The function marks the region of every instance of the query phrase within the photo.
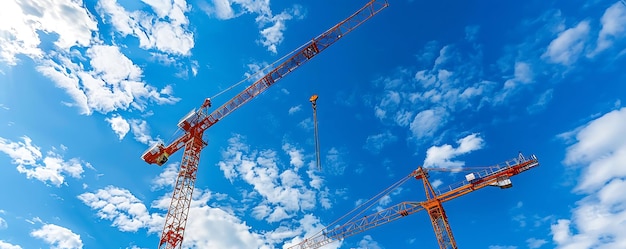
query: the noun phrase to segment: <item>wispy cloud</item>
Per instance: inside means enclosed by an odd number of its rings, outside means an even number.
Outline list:
[[[589,37],[590,27],[589,21],[581,21],[574,27],[568,29],[560,33],[549,45],[546,52],[544,53],[542,57],[553,63],[559,63],[567,66],[572,64],[577,61],[581,54],[583,52]]]
[[[291,115],[295,113],[300,111],[302,107],[302,105],[296,105],[298,106],[294,106],[290,108],[289,109],[288,113]]]
[[[45,224],[39,229],[35,230],[30,233],[32,237],[44,240],[53,249],[83,249],[83,243],[79,235],[64,227],[52,224]]]
[[[509,246],[495,245],[491,245],[487,248],[490,249],[516,249],[519,247],[515,246]]]
[[[281,44],[284,39],[284,33],[286,29],[285,22],[294,18],[302,19],[305,15],[300,5],[295,5],[291,8],[283,10],[280,14],[274,15],[270,7],[270,1],[240,0],[213,0],[211,4],[207,4],[201,7],[209,16],[213,16],[219,19],[230,19],[238,17],[244,14],[254,14],[258,16],[255,19],[258,26],[261,37],[258,42],[272,52],[277,54],[277,46]]]
[[[526,244],[527,243],[529,249],[535,249],[539,248],[548,243],[546,240],[542,239],[532,238],[530,238],[526,240]]]
[[[6,221],[1,217],[0,218],[0,230],[8,228],[8,225]]]
[[[622,3],[616,2],[605,11],[601,19],[601,23],[602,27],[599,33],[597,41],[597,45],[594,51],[589,55],[592,56],[609,48],[618,40],[626,35],[626,5]]]
[[[365,148],[372,152],[376,154],[380,152],[385,146],[396,141],[397,141],[397,137],[394,135],[388,130],[384,132],[379,134],[371,135],[366,138],[366,141],[364,147]]]
[[[135,119],[131,119],[130,122],[130,127],[136,141],[146,144],[151,145],[155,143],[160,141],[160,139],[158,138],[153,138],[150,134],[150,128],[146,120]]]

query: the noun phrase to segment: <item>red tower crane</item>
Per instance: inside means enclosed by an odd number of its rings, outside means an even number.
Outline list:
[[[525,158],[520,152],[518,157],[495,166],[480,168],[446,169],[440,168],[427,168],[419,167],[408,175],[380,193],[312,236],[288,248],[291,249],[303,249],[318,248],[338,240],[343,239],[423,210],[428,212],[440,249],[458,249],[442,204],[447,201],[451,200],[487,186],[496,186],[504,189],[512,187],[510,177],[540,165],[535,154]],[[426,194],[426,201],[408,201],[397,204],[375,213],[363,216],[364,212],[371,209],[381,198],[390,193],[411,178],[422,180]],[[466,180],[435,191],[428,178],[430,171],[442,171],[453,172],[471,170],[475,171],[478,169],[482,170],[465,175]]]
[[[178,125],[185,132],[167,145],[160,143],[154,145],[142,155],[142,159],[150,164],[156,164],[160,166],[167,162],[169,156],[184,147],[183,156],[167,215],[165,221],[158,248],[181,248],[190,205],[198,167],[200,152],[207,144],[203,139],[204,132],[220,120],[267,89],[275,83],[321,52],[341,38],[388,6],[387,0],[370,0],[368,3],[349,17],[313,39],[291,53],[288,58],[277,61],[268,73],[250,85],[237,95],[212,112],[208,112],[212,102],[208,97],[198,110],[194,110],[182,118]]]

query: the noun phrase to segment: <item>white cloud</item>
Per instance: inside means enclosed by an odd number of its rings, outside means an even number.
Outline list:
[[[553,89],[549,89],[544,92],[538,96],[536,102],[528,107],[527,108],[528,112],[532,114],[540,111],[545,109],[550,101],[552,100],[553,96]]]
[[[150,129],[146,121],[144,120],[135,119],[131,119],[130,122],[131,130],[134,136],[135,140],[136,140],[142,143],[151,145],[152,144],[159,141],[159,139],[155,139],[151,137],[150,133]]]
[[[261,197],[261,203],[254,210],[255,217],[267,219],[271,222],[281,221],[303,211],[312,210],[316,205],[318,196],[315,190],[322,187],[310,188],[305,184],[305,180],[298,173],[300,169],[304,165],[302,151],[288,143],[284,143],[283,150],[289,156],[292,167],[280,170],[277,152],[271,150],[253,151],[243,141],[241,135],[236,135],[229,140],[229,147],[222,154],[222,161],[218,163],[227,178],[232,181],[240,179],[251,185],[256,193]],[[308,164],[309,168],[315,167],[314,164]]]
[[[205,6],[204,10],[207,14],[211,15],[215,15],[218,19],[224,19],[222,20],[230,19],[235,17],[235,14],[233,9],[229,0],[212,0],[213,4],[213,6]]]
[[[287,248],[300,242],[305,238],[309,238],[315,235],[325,227],[321,224],[318,218],[310,214],[306,214],[302,219],[298,220],[299,227],[296,229],[296,233],[301,235],[299,236],[290,236],[285,238],[292,238],[290,241],[284,240],[285,242],[283,248]],[[325,246],[324,249],[336,249],[341,247],[343,241],[333,241],[333,242]]]
[[[248,0],[212,0],[212,5],[201,6],[202,8],[209,16],[214,16],[219,19],[229,19],[238,17],[244,14],[257,14],[255,20],[258,26],[261,37],[258,42],[268,49],[269,52],[277,53],[277,46],[283,42],[286,26],[285,22],[294,18],[303,18],[303,14],[301,5],[295,5],[291,8],[283,11],[277,15],[272,14],[269,0],[262,1]]]
[[[52,249],[83,249],[83,243],[79,235],[64,227],[52,224],[45,224],[39,229],[31,232],[31,236],[37,238],[41,239],[48,243]]]
[[[148,101],[152,101],[158,104],[175,104],[179,99],[171,96],[167,86],[162,91],[141,81],[142,70],[123,54],[117,46],[96,45],[89,48],[86,53],[91,67],[90,71],[85,70],[86,66],[81,62],[77,62],[66,55],[56,54],[42,61],[42,65],[38,66],[37,70],[55,82],[58,87],[64,89],[74,101],[73,105],[78,106],[82,114],[90,115],[94,110],[104,114],[118,110],[126,110],[131,106],[141,111],[145,110]]]
[[[458,147],[455,148],[448,144],[445,144],[441,146],[434,146],[430,147],[427,151],[425,160],[423,166],[427,168],[429,167],[450,168],[456,168],[464,166],[464,162],[460,161],[453,161],[452,159],[458,156],[480,149],[484,146],[484,142],[482,138],[478,134],[474,133],[463,138],[457,141]]]
[[[11,65],[16,64],[17,60],[16,55],[21,54],[37,59],[42,57],[44,54],[40,47],[41,40],[38,32],[58,35],[54,43],[59,49],[67,51],[73,46],[88,46],[91,42],[93,38],[93,33],[97,32],[97,23],[88,10],[84,8],[82,0],[44,0],[22,1],[9,0],[3,2],[0,12],[0,32],[4,35],[0,36],[0,61],[4,61]]]
[[[576,142],[567,148],[566,158],[563,162],[567,165],[579,165],[583,166],[579,182],[574,190],[588,194],[578,202],[572,212],[572,217],[568,219],[561,219],[551,226],[552,238],[558,248],[621,248],[626,246],[626,198],[623,194],[623,190],[626,186],[626,171],[623,166],[623,162],[626,161],[626,141],[623,129],[626,124],[626,107],[605,114],[583,126],[575,131]]]
[[[22,247],[18,245],[14,245],[9,243],[2,240],[0,240],[0,249],[22,249]]]
[[[338,149],[332,146],[326,153],[326,154],[323,166],[325,172],[337,175],[343,175],[347,166],[347,163],[344,158],[347,153],[343,150]]]
[[[113,114],[112,117],[104,119],[111,125],[111,127],[113,130],[118,136],[121,141],[130,130],[130,125],[121,115],[117,114]]]
[[[149,233],[161,231],[164,218],[158,214],[150,214],[145,205],[128,190],[112,186],[108,186],[103,189],[99,189],[93,193],[88,192],[79,195],[78,199],[94,210],[97,210],[97,214],[99,218],[113,221],[112,226],[116,227],[121,231],[126,231],[135,232],[143,228],[147,229]]]
[[[87,163],[82,162],[79,158],[73,158],[65,161],[62,156],[53,151],[49,151],[44,158],[41,152],[40,148],[31,144],[32,140],[27,137],[23,137],[24,142],[13,142],[0,137],[0,150],[8,155],[12,158],[12,163],[17,165],[18,172],[26,174],[27,178],[34,178],[45,183],[48,182],[58,187],[65,182],[65,176],[69,175],[74,178],[81,178],[83,171],[83,164],[88,167],[92,167]]]
[[[585,44],[587,41],[590,29],[589,21],[582,21],[574,27],[561,32],[549,45],[546,52],[541,56],[552,63],[559,63],[567,66],[573,64],[578,58],[585,48]]]
[[[288,113],[291,115],[295,113],[300,111],[302,107],[302,105],[296,105],[298,106],[294,106],[289,109]]]
[[[487,248],[489,249],[517,249],[517,246],[508,246],[496,245],[492,245]]]
[[[0,217],[0,230],[8,228],[8,224],[7,223],[4,219]]]
[[[388,130],[383,133],[368,136],[365,143],[364,148],[365,148],[374,153],[379,153],[382,149],[386,145],[394,142],[397,141],[397,137],[392,134],[389,130]]]
[[[292,145],[288,143],[284,143],[282,147],[283,150],[289,155],[290,159],[290,165],[296,167],[295,171],[304,165],[304,159],[303,150],[299,149]]]
[[[564,162],[569,165],[578,164],[588,165],[581,176],[577,189],[581,191],[590,192],[596,191],[608,182],[616,177],[626,177],[626,167],[621,167],[619,162],[626,157],[626,133],[623,132],[623,127],[626,127],[626,108],[622,108],[608,113],[580,128],[575,137],[577,142],[569,147]]]
[[[24,164],[27,165],[32,165],[36,163],[42,156],[42,154],[39,147],[32,145],[32,140],[28,137],[21,137],[25,142],[13,142],[4,138],[0,137],[0,150],[6,154],[12,159],[12,163],[20,165]]]
[[[162,189],[166,187],[170,187],[174,185],[177,177],[178,175],[178,163],[172,163],[167,165],[163,171],[156,177],[152,180],[152,187],[151,187],[153,191],[156,190]]]
[[[418,113],[414,118],[410,125],[410,129],[413,135],[416,139],[420,139],[426,137],[432,136],[443,126],[447,123],[448,113],[445,109],[441,107],[437,107],[437,108],[425,110]]]
[[[435,189],[436,189],[443,184],[443,181],[439,179],[435,179],[435,180],[431,182],[432,187]]]
[[[607,8],[601,19],[602,27],[599,33],[597,41],[597,46],[595,50],[591,55],[595,55],[595,54],[605,50],[612,46],[616,39],[623,37],[626,33],[626,7],[623,3],[617,2],[608,8]]]
[[[96,8],[103,18],[110,17],[104,20],[110,22],[122,36],[132,35],[138,38],[140,47],[146,49],[156,49],[162,52],[185,56],[189,56],[194,45],[193,33],[188,30],[188,20],[185,14],[190,10],[190,6],[183,0],[169,1],[147,0],[144,2],[151,6],[158,16],[140,10],[128,12],[114,0],[100,0]]]
[[[260,32],[262,37],[259,41],[262,45],[266,47],[270,52],[277,53],[277,45],[281,44],[284,39],[284,35],[283,34],[286,29],[285,21],[292,19],[291,15],[285,12],[274,16],[270,18],[270,22],[273,22],[273,25],[263,28]]]
[[[534,249],[539,248],[546,244],[547,242],[547,241],[543,239],[530,238],[526,240],[526,244],[527,243],[529,249]]]
[[[358,247],[352,249],[382,249],[382,247],[375,241],[373,239],[370,235],[366,235],[357,243]]]
[[[49,152],[47,156],[43,160],[43,165],[36,164],[34,165],[18,165],[17,170],[21,173],[26,174],[27,178],[34,178],[44,182],[49,182],[58,187],[65,182],[65,175],[67,174],[74,178],[82,178],[81,174],[84,172],[80,159],[74,158],[66,161],[59,155],[53,152]]]
[[[251,228],[246,223],[235,216],[221,209],[210,207],[204,202],[190,209],[189,216],[194,218],[188,220],[183,247],[188,248],[252,248],[267,249],[272,248],[263,241],[262,235],[251,231]]]

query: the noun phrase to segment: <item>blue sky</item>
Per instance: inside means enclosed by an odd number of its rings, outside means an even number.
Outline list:
[[[389,7],[271,88],[205,132],[208,146],[203,150],[184,244],[185,248],[283,248],[313,234],[420,166],[450,168],[494,165],[517,156],[518,151],[537,155],[541,166],[512,178],[513,189],[485,188],[444,204],[458,247],[494,249],[551,248],[626,248],[626,198],[621,193],[626,186],[626,106],[626,75],[626,3],[622,1],[440,1],[390,0]],[[0,5],[0,248],[156,248],[182,152],[176,153],[164,167],[146,164],[139,157],[153,142],[173,140],[179,119],[204,101],[282,57],[353,13],[367,1],[153,0],[134,1],[98,0],[8,0]],[[325,248],[437,248],[436,240],[427,213],[419,213],[332,244]],[[378,202],[371,212],[403,201],[423,201],[421,182],[410,181]],[[317,93],[322,171],[316,169],[311,105],[307,99]],[[430,180],[441,188],[462,180],[463,174],[432,174]],[[252,81],[212,99],[216,106],[227,101]]]

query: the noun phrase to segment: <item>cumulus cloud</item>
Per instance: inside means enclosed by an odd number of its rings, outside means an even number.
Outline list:
[[[151,6],[157,15],[138,10],[130,12],[125,9],[115,0],[100,0],[96,8],[103,18],[108,17],[104,21],[111,23],[116,30],[123,36],[132,35],[139,39],[139,47],[146,49],[156,49],[159,51],[178,55],[189,56],[194,45],[193,33],[188,30],[188,20],[185,14],[190,10],[190,6],[184,0],[170,1],[160,1],[152,0],[143,2]]]
[[[480,149],[484,146],[484,142],[482,138],[478,134],[474,133],[458,140],[457,141],[458,146],[455,148],[448,144],[445,144],[441,146],[434,146],[430,147],[427,151],[425,160],[423,166],[427,168],[429,167],[450,168],[458,168],[464,166],[464,162],[460,161],[453,161],[452,159],[458,156],[463,155],[476,150]]]
[[[188,220],[187,229],[183,243],[183,247],[190,248],[253,248],[266,249],[273,248],[263,241],[262,235],[251,231],[251,227],[235,216],[221,209],[210,207],[204,201],[204,204],[196,206],[190,209],[189,216],[198,218]]]
[[[576,143],[568,147],[566,157],[564,163],[570,165],[579,164],[588,165],[581,177],[577,189],[581,191],[595,191],[614,178],[626,176],[626,168],[619,166],[619,162],[626,156],[626,134],[622,132],[622,128],[626,126],[626,108],[622,108],[608,113],[580,128],[576,133],[575,137]]]
[[[481,47],[475,44],[465,44],[466,41],[442,46],[434,41],[429,43],[420,51],[416,70],[412,67],[400,68],[391,75],[377,79],[373,82],[383,94],[373,100],[374,115],[384,123],[406,128],[410,131],[416,141],[424,142],[438,135],[441,128],[447,125],[455,113],[466,111],[475,112],[486,104],[490,103],[497,83],[482,79],[483,65]],[[530,65],[520,64],[516,74],[522,81],[528,81],[532,74]],[[472,33],[469,37],[476,35],[477,29],[467,29]],[[469,47],[470,49],[458,49]]]
[[[589,21],[580,21],[577,25],[562,32],[551,42],[542,57],[552,63],[559,63],[567,66],[570,65],[576,61],[584,50],[589,35],[590,29]]]
[[[626,107],[605,114],[574,131],[576,142],[568,147],[564,163],[568,165],[575,165],[582,166],[582,173],[575,189],[578,192],[587,194],[576,205],[572,212],[571,218],[559,220],[551,226],[552,239],[558,248],[618,248],[626,246],[626,203],[626,198],[623,194],[623,190],[626,186],[626,171],[622,165],[626,158],[626,141],[623,128],[626,124]]]
[[[112,186],[108,186],[93,193],[89,192],[78,195],[78,199],[94,210],[97,210],[97,214],[100,219],[112,220],[113,224],[111,225],[116,227],[121,231],[127,231],[134,232],[144,228],[151,232],[161,231],[164,218],[158,214],[150,214],[145,205],[128,190]]]
[[[0,12],[0,33],[4,33],[0,38],[0,61],[4,61],[11,65],[16,64],[17,60],[16,55],[21,54],[37,59],[42,57],[44,53],[40,47],[41,41],[40,32],[59,35],[53,40],[55,47],[67,52],[72,46],[88,46],[91,42],[94,34],[97,30],[97,23],[95,19],[84,6],[82,0],[43,0],[23,1],[9,0],[4,2]]]
[[[82,178],[83,168],[83,164],[88,167],[92,167],[87,163],[83,162],[77,158],[66,160],[60,155],[53,151],[49,151],[44,157],[39,147],[32,145],[32,140],[27,137],[21,137],[25,142],[14,142],[0,137],[0,151],[5,153],[12,159],[12,163],[17,165],[18,172],[25,174],[29,179],[33,178],[45,183],[49,183],[57,187],[65,183],[65,177],[69,176],[73,178]]]
[[[94,110],[104,114],[118,110],[126,110],[131,106],[141,111],[145,110],[148,100],[160,104],[175,104],[179,99],[171,95],[171,90],[168,86],[160,90],[141,81],[143,71],[123,54],[117,46],[101,45],[96,45],[87,49],[86,55],[89,60],[91,70],[85,70],[86,66],[82,63],[73,61],[68,55],[60,54],[44,60],[37,70],[54,81],[58,87],[63,89],[71,96],[74,101],[71,105],[77,106],[82,114],[90,115]]]
[[[271,222],[277,222],[292,217],[302,211],[312,210],[318,201],[316,191],[322,186],[309,187],[306,182],[298,173],[304,163],[301,149],[298,149],[291,144],[285,143],[283,149],[290,159],[290,164],[294,167],[281,170],[279,166],[279,157],[276,151],[270,150],[251,150],[249,146],[244,143],[243,137],[237,135],[229,139],[229,147],[222,154],[222,160],[218,164],[227,178],[232,181],[240,179],[251,185],[256,193],[261,197],[260,203],[254,209],[254,216],[258,219],[266,219]],[[309,168],[314,167],[313,163],[309,164]]]
[[[152,180],[152,191],[162,189],[166,187],[170,187],[174,185],[177,177],[178,175],[178,163],[172,163],[167,165],[163,171],[156,177]]]
[[[8,224],[7,223],[4,219],[0,217],[0,230],[8,228]]]
[[[117,135],[121,141],[130,130],[130,125],[127,120],[124,119],[121,115],[117,114],[113,114],[112,117],[104,119],[111,125],[111,127],[116,134]]]
[[[32,165],[36,163],[42,156],[39,146],[32,145],[32,140],[28,137],[21,137],[25,142],[13,142],[9,140],[0,137],[0,151],[8,155],[12,160],[12,164],[24,165]]]
[[[45,224],[39,229],[35,230],[31,232],[31,236],[35,238],[41,239],[48,243],[52,249],[83,249],[83,243],[79,235],[64,227],[52,224]]]
[[[22,249],[22,247],[18,245],[14,245],[10,243],[6,242],[2,240],[0,240],[0,249]]]

